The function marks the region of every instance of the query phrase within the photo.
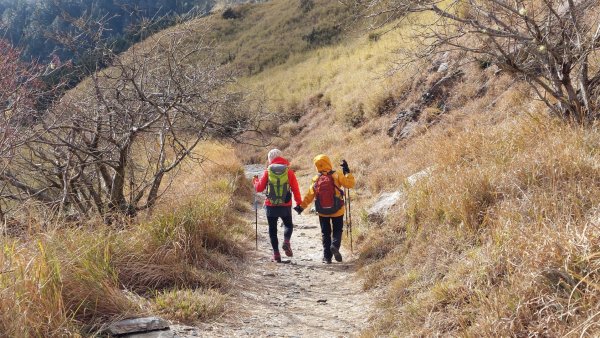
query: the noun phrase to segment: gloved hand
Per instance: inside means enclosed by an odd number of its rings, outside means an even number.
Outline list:
[[[297,205],[297,206],[293,208],[298,214],[299,215],[303,212],[304,208],[303,208],[299,205]]]
[[[343,173],[344,175],[350,173],[350,168],[349,170],[348,163],[347,164],[346,160],[342,160],[341,164],[339,165],[342,167]]]

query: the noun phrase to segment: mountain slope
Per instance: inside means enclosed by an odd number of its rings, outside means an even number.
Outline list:
[[[377,317],[366,336],[445,335],[595,335],[599,329],[594,319],[598,311],[599,260],[598,203],[600,199],[599,178],[598,129],[575,126],[549,115],[545,106],[538,101],[528,85],[512,78],[493,67],[483,68],[478,65],[459,66],[460,55],[449,55],[446,60],[424,60],[411,70],[381,78],[395,56],[389,53],[407,43],[392,33],[375,40],[365,31],[335,45],[309,52],[299,63],[291,61],[242,80],[248,86],[263,90],[273,110],[289,112],[294,119],[280,126],[276,145],[283,147],[301,173],[311,175],[311,158],[318,153],[327,153],[336,161],[347,158],[359,181],[354,196],[355,214],[366,288],[383,288],[387,294],[379,303],[388,315]],[[361,217],[379,192],[405,190],[403,202],[394,206],[380,224]],[[424,102],[423,94],[455,70],[462,74],[447,85],[432,102]],[[407,176],[429,167],[431,175],[412,187],[404,182]],[[448,70],[438,71],[440,63],[447,63]],[[391,132],[393,119],[400,135]],[[417,107],[419,113],[404,121]]]
[[[378,302],[385,315],[376,317],[364,335],[531,335],[593,334],[599,330],[594,320],[597,311],[599,276],[597,206],[599,201],[598,130],[573,125],[549,115],[527,84],[514,79],[496,68],[476,64],[460,65],[461,54],[449,54],[443,59],[423,60],[391,73],[398,48],[420,48],[401,33],[412,28],[409,23],[386,34],[362,30],[364,23],[357,22],[337,41],[327,46],[311,46],[304,40],[304,48],[273,63],[260,61],[301,46],[300,40],[308,28],[296,25],[297,32],[268,49],[248,40],[261,35],[247,33],[262,15],[285,13],[292,18],[299,10],[282,1],[273,1],[264,5],[237,9],[250,14],[236,22],[213,16],[211,24],[226,42],[221,51],[242,53],[243,45],[259,52],[250,67],[235,57],[231,64],[242,69],[241,85],[257,92],[276,122],[269,129],[275,131],[274,145],[283,148],[302,178],[300,187],[305,188],[313,172],[311,158],[320,153],[328,153],[336,163],[343,158],[347,159],[358,181],[353,197],[355,236],[359,240],[364,288],[381,288],[388,294]],[[382,221],[369,221],[365,212],[380,192],[404,190],[404,200],[393,207]],[[267,150],[239,146],[239,154],[244,161],[262,161]],[[428,167],[429,176],[413,186],[405,184],[407,177]],[[316,8],[326,9],[330,2],[317,2]],[[424,23],[429,17],[414,17]],[[331,21],[314,25],[322,28]]]
[[[346,158],[358,184],[351,192],[357,257],[347,255],[348,238],[343,238],[345,259],[359,266],[365,294],[376,295],[377,312],[360,334],[364,336],[597,336],[600,329],[596,316],[600,313],[600,229],[598,205],[600,198],[600,134],[596,128],[575,125],[550,115],[526,83],[514,78],[491,64],[462,64],[460,52],[417,61],[406,68],[396,64],[398,48],[421,48],[402,33],[412,30],[410,20],[390,31],[391,26],[375,31],[364,30],[369,23],[357,20],[336,1],[272,1],[262,4],[244,5],[163,31],[145,43],[173,31],[187,31],[189,41],[211,40],[223,66],[239,76],[235,88],[244,88],[253,99],[242,109],[259,111],[267,117],[263,132],[272,136],[270,147],[280,147],[297,171],[303,193],[314,173],[312,158],[319,153],[329,154],[335,164]],[[400,192],[400,201],[379,218],[368,217],[368,209],[382,192]],[[227,162],[263,163],[269,148],[237,144],[237,160],[226,157]],[[233,192],[228,182],[240,182],[236,166],[230,166],[232,178],[213,183],[228,206]],[[256,288],[262,276],[241,275],[236,284],[252,283],[246,302],[237,306],[251,308]],[[290,272],[295,268],[268,264],[265,256],[248,261],[257,270],[273,267],[275,272]],[[304,226],[316,225],[316,218],[303,216]],[[215,265],[232,253],[215,253]],[[319,252],[318,238],[311,239],[315,246],[302,249]],[[406,179],[419,171],[422,179],[412,183]],[[119,303],[117,314],[126,313],[128,303]],[[426,22],[432,18],[417,14],[410,19]],[[190,172],[186,180],[196,179],[204,173]],[[345,272],[335,275],[350,279],[357,275]],[[5,308],[16,307],[11,302],[0,303]],[[328,281],[312,288],[321,291]],[[215,218],[229,221],[224,213]],[[301,230],[293,238],[300,241]],[[168,247],[175,251],[179,242]],[[244,211],[239,205],[233,210]]]

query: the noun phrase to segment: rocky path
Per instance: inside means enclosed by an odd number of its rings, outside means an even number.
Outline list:
[[[341,251],[345,262],[326,264],[321,263],[322,251],[320,229],[316,226],[318,219],[315,214],[298,216],[294,215],[295,226],[291,241],[294,254],[293,258],[283,257],[284,263],[271,262],[271,251],[268,235],[268,229],[263,210],[259,210],[259,249],[250,253],[246,263],[246,267],[233,282],[232,295],[227,312],[216,321],[202,324],[196,327],[172,325],[171,330],[129,335],[128,338],[236,337],[355,337],[368,323],[372,308],[372,294],[362,291],[361,284],[356,275],[354,260],[344,242]],[[279,227],[281,241],[283,228]]]
[[[294,231],[291,241],[294,257],[286,257],[281,249],[284,263],[276,263],[271,261],[272,252],[268,235],[268,227],[264,211],[261,207],[258,211],[258,250],[250,253],[245,269],[233,282],[233,296],[226,314],[215,322],[202,324],[195,333],[205,337],[348,337],[357,335],[368,323],[372,307],[372,299],[371,294],[362,290],[360,282],[356,275],[355,259],[351,255],[346,238],[340,251],[345,259],[342,263],[325,264],[321,262],[322,256],[321,234],[317,215],[306,212],[302,215],[297,215],[294,211]],[[247,166],[246,171],[248,176],[261,173],[264,167],[260,166]],[[278,231],[281,246],[283,240],[283,228],[279,226]]]
[[[360,281],[356,275],[355,259],[350,252],[345,230],[341,252],[344,258],[342,263],[322,264],[322,254],[321,235],[317,215],[306,212],[302,215],[293,214],[295,226],[291,241],[294,257],[286,257],[280,249],[284,263],[271,262],[272,252],[269,240],[267,223],[264,211],[261,207],[258,211],[258,250],[250,252],[246,263],[232,283],[232,295],[225,314],[217,320],[194,327],[171,325],[170,331],[156,331],[143,334],[129,335],[128,338],[166,338],[203,337],[349,337],[358,335],[368,324],[373,308],[373,294],[362,290]],[[246,175],[251,178],[253,174],[260,174],[264,169],[263,165],[246,166]],[[278,231],[281,246],[283,242],[283,227],[279,226]],[[247,216],[254,222],[255,213]]]
[[[371,301],[368,293],[363,292],[359,281],[355,275],[355,267],[352,256],[345,246],[341,250],[345,262],[327,265],[321,262],[322,253],[320,229],[317,227],[318,219],[314,214],[294,216],[295,227],[291,242],[295,257],[290,258],[284,257],[285,263],[271,262],[271,250],[268,238],[268,229],[263,210],[259,210],[259,249],[248,258],[247,268],[234,282],[236,293],[227,314],[216,322],[201,325],[200,336],[217,337],[245,336],[250,337],[346,337],[355,335],[367,324]],[[279,227],[279,232],[282,239],[283,228]]]
[[[226,313],[216,321],[202,324],[196,327],[172,325],[170,331],[157,331],[145,334],[129,335],[128,338],[171,338],[194,337],[350,337],[355,336],[368,325],[369,318],[372,313],[373,294],[362,290],[360,281],[356,276],[354,259],[350,253],[345,240],[340,251],[345,259],[342,263],[323,264],[321,260],[322,256],[321,235],[317,215],[311,214],[298,216],[294,213],[294,231],[291,242],[295,257],[290,258],[283,256],[284,263],[271,262],[271,250],[264,210],[260,209],[258,220],[259,237],[258,250],[250,253],[245,267],[233,281],[232,296]],[[282,243],[283,228],[279,226],[280,244]]]

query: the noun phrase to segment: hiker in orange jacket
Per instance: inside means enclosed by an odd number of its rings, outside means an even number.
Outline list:
[[[287,256],[293,256],[290,241],[293,231],[292,215],[291,211],[292,201],[292,194],[296,205],[300,205],[302,201],[297,179],[293,170],[289,168],[290,164],[286,159],[282,157],[282,152],[278,149],[272,149],[268,154],[268,166],[260,178],[256,175],[253,180],[253,184],[256,191],[261,192],[267,190],[266,194],[265,207],[267,219],[269,227],[269,234],[273,252],[273,261],[277,262],[281,262],[281,257],[278,246],[277,225],[278,219],[281,218],[284,224],[284,241],[282,248]],[[272,180],[268,179],[271,174]],[[279,197],[277,191],[279,191],[280,196]],[[280,181],[283,183],[279,185]]]
[[[344,194],[342,188],[353,188],[355,184],[355,180],[349,169],[347,162],[343,159],[342,164],[342,174],[333,170],[332,162],[326,155],[320,154],[313,159],[314,164],[318,173],[312,180],[312,183],[301,204],[293,209],[299,214],[310,205],[310,203],[315,199],[315,208],[319,215],[319,220],[322,234],[323,254],[323,263],[330,264],[333,256],[337,262],[342,262],[342,256],[339,251],[343,230],[343,219],[345,210],[343,198]]]

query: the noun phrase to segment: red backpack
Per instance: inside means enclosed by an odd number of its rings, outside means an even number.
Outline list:
[[[335,185],[333,175],[334,171],[331,171],[326,174],[319,173],[319,176],[314,185],[314,189],[316,197],[315,202],[315,209],[318,213],[326,215],[334,214],[344,206],[344,200],[340,197],[336,196],[336,190],[340,192],[340,196],[344,195],[342,190]]]

